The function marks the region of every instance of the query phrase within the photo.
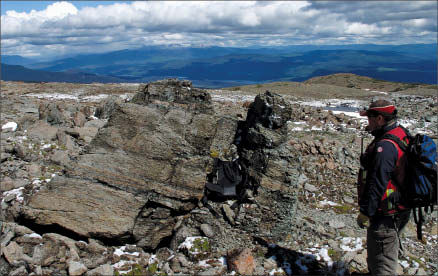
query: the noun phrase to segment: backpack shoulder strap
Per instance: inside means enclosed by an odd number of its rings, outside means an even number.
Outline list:
[[[408,129],[401,125],[397,126],[399,127],[405,132],[406,136],[410,139],[413,137],[409,131]]]
[[[408,144],[402,140],[397,136],[393,134],[386,134],[382,136],[380,140],[389,140],[395,142],[400,149],[404,152],[407,152],[408,148]]]

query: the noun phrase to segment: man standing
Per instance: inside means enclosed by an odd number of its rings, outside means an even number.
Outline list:
[[[399,249],[401,245],[400,233],[409,220],[410,210],[401,206],[399,187],[403,182],[406,165],[406,157],[397,144],[386,137],[393,134],[406,143],[407,139],[405,131],[398,124],[396,120],[397,108],[387,100],[378,100],[371,103],[368,109],[361,111],[360,115],[368,117],[368,123],[366,130],[375,137],[360,158],[361,168],[359,173],[358,190],[358,196],[360,211],[357,221],[360,227],[364,228],[369,223],[367,231],[367,244],[368,256],[367,261],[369,270],[372,275],[396,275]]]

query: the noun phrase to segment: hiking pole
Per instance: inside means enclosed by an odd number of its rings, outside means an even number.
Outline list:
[[[357,190],[358,204],[360,203],[360,199],[364,188],[363,177],[363,173],[364,169],[362,165],[362,162],[360,161],[360,168],[359,170],[358,177],[356,185]],[[361,161],[363,153],[364,136],[362,135],[361,135],[361,152],[360,159]]]

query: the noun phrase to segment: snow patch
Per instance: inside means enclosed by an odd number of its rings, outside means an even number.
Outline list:
[[[349,237],[343,237],[341,240],[341,244],[340,248],[344,251],[348,251],[349,252],[354,251],[358,251],[363,249],[362,240],[360,237],[355,238]]]
[[[332,206],[338,206],[338,204],[334,202],[330,201],[326,199],[323,199],[325,200],[319,202],[319,204],[323,206],[327,205]]]
[[[15,200],[21,203],[22,203],[24,199],[23,195],[24,187],[20,187],[9,191],[3,192],[3,196],[4,198],[10,195],[15,195]]]
[[[126,252],[125,249],[126,251],[126,246],[122,246],[118,248],[117,247],[114,253],[115,255],[120,256],[124,255],[139,256],[140,253],[138,252]]]
[[[17,127],[18,126],[16,122],[8,122],[2,126],[2,130],[6,130],[9,129],[14,132],[16,131]]]
[[[33,233],[29,234],[25,234],[24,237],[34,238],[41,239],[42,239],[42,236],[36,233]]]

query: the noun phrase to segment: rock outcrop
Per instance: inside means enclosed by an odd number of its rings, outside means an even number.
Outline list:
[[[255,201],[272,211],[261,214],[259,208],[249,208],[244,212],[236,214],[224,205],[229,220],[237,223],[256,234],[260,231],[266,233],[290,224],[295,209],[297,184],[300,168],[299,160],[292,158],[290,150],[294,149],[287,143],[287,122],[291,115],[291,105],[280,96],[269,92],[258,96],[250,107],[246,121],[239,121],[233,118],[217,116],[212,106],[210,95],[204,90],[193,88],[189,81],[168,80],[150,83],[142,87],[129,103],[109,101],[110,108],[105,108],[108,120],[91,142],[85,152],[66,164],[66,175],[54,178],[47,186],[28,198],[23,210],[23,219],[39,225],[57,225],[82,237],[124,242],[133,241],[145,249],[155,249],[162,241],[170,238],[179,220],[194,209],[202,196],[207,172],[211,167],[212,159],[209,153],[216,152],[225,157],[235,142],[239,153],[249,169],[252,184],[259,193]],[[209,224],[208,219],[199,222]]]
[[[192,87],[191,82],[168,80],[148,84],[141,88],[129,103],[110,101],[110,108],[103,109],[109,118],[107,124],[101,128],[90,144],[86,152],[67,164],[66,176],[55,178],[46,189],[40,191],[29,198],[23,212],[24,218],[42,225],[58,225],[85,237],[109,239],[118,239],[122,242],[132,239],[144,248],[154,249],[164,239],[170,236],[177,221],[176,217],[186,214],[192,210],[202,196],[207,171],[212,162],[210,155],[211,150],[226,151],[232,144],[237,128],[237,120],[231,118],[219,117],[214,114],[210,96],[206,91]]]
[[[252,183],[255,187],[259,187],[257,201],[260,205],[269,206],[270,212],[261,213],[256,209],[249,209],[255,212],[250,216],[250,211],[245,215],[252,218],[244,221],[244,227],[257,233],[259,228],[265,234],[276,235],[287,230],[292,222],[296,208],[299,176],[301,172],[301,164],[295,153],[294,149],[288,144],[288,133],[287,122],[291,117],[292,109],[290,103],[278,94],[267,91],[263,94],[258,95],[250,106],[246,117],[246,121],[241,123],[236,139],[239,152],[247,166]],[[271,223],[258,223],[259,219]]]

